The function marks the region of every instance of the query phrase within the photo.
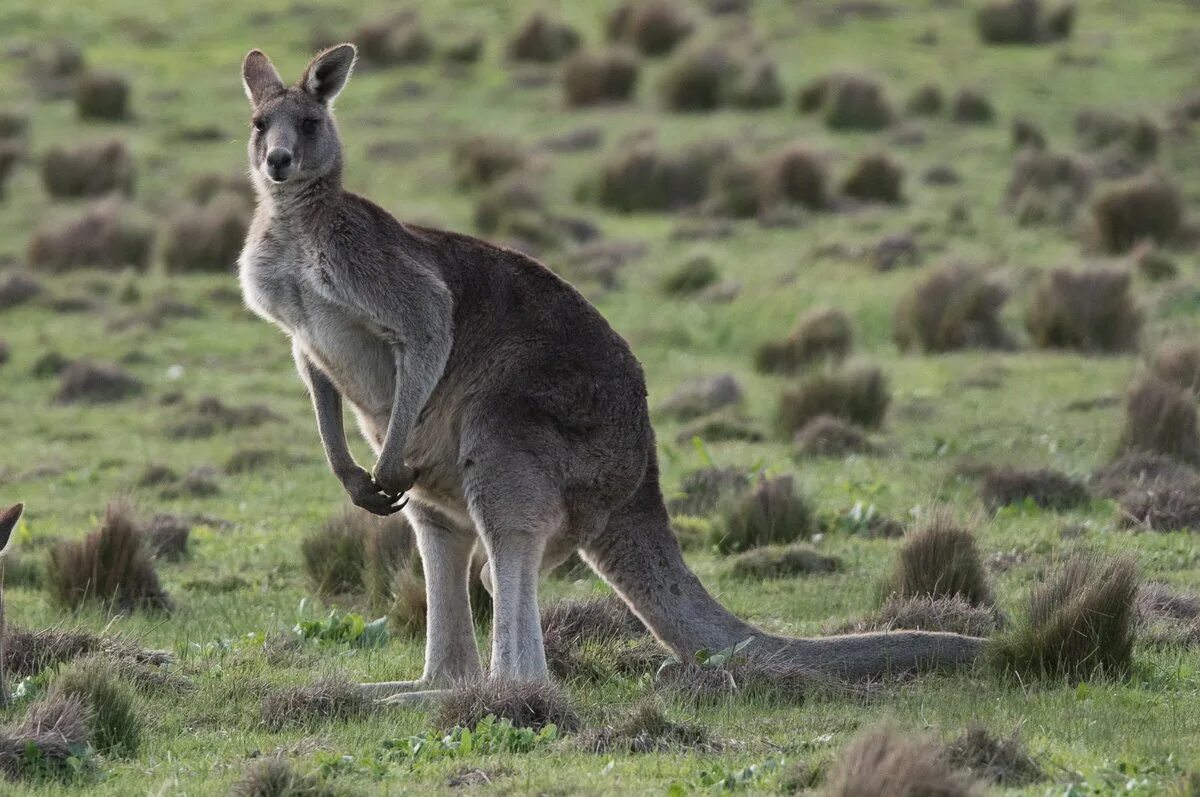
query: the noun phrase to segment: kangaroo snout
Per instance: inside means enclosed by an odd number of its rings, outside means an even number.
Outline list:
[[[266,158],[267,174],[273,181],[282,182],[286,180],[290,172],[293,162],[293,155],[287,148],[277,147],[269,151]]]

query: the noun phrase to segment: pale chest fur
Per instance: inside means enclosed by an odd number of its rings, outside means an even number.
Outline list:
[[[327,374],[357,412],[368,436],[375,437],[388,424],[395,386],[396,370],[393,351],[378,328],[362,315],[339,303],[322,284],[322,265],[320,252],[308,251],[293,236],[256,219],[239,262],[239,277],[244,297],[251,310],[280,327],[291,336],[313,363]]]

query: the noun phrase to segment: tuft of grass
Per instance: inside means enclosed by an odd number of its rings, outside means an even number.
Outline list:
[[[891,392],[886,378],[878,367],[864,365],[852,366],[841,369],[825,371],[808,376],[794,389],[783,393],[780,398],[778,415],[780,429],[790,437],[820,416],[831,416],[850,422],[867,429],[876,429],[882,424],[891,399]]]
[[[994,605],[994,597],[972,533],[958,524],[948,512],[939,510],[926,519],[918,528],[906,535],[904,545],[899,551],[890,576],[884,583],[880,594],[883,599],[893,596],[900,598],[928,597],[939,598],[960,597],[973,606],[986,607]]]
[[[1014,343],[1000,319],[1000,312],[1009,295],[1005,287],[978,270],[961,264],[953,263],[930,271],[917,280],[897,305],[893,322],[893,340],[902,351],[917,349],[930,353],[943,352],[965,348],[1011,349]]]
[[[119,121],[127,119],[130,114],[130,82],[120,75],[109,72],[88,71],[77,79],[75,89],[75,105],[78,116],[82,119],[95,119],[109,121]]]
[[[129,147],[118,138],[103,141],[87,142],[72,147],[56,146],[47,151],[42,160],[41,177],[47,193],[56,198],[98,197],[114,192],[129,195],[133,194],[135,174],[134,163]]]
[[[1039,507],[1054,510],[1067,510],[1084,505],[1091,499],[1084,484],[1060,472],[1048,468],[1033,469],[1001,468],[989,468],[984,474],[979,486],[980,497],[988,508],[994,512],[1005,506],[1031,501]]]
[[[1025,615],[1004,635],[991,643],[985,654],[994,670],[1005,675],[1015,675],[1025,681],[1037,678],[1064,679],[1074,682],[1104,677],[1121,677],[1129,672],[1135,633],[1136,601],[1139,585],[1136,566],[1129,556],[1101,558],[1078,552],[1064,560],[1050,576],[1032,589]]]
[[[977,90],[964,88],[955,93],[950,105],[951,117],[955,122],[962,124],[990,124],[996,119],[996,112],[990,100],[986,95]]]
[[[17,678],[32,677],[46,669],[92,654],[101,654],[111,659],[139,665],[158,666],[170,662],[170,655],[162,651],[146,650],[122,636],[98,636],[88,631],[53,628],[32,631],[7,625],[4,630],[4,670]]]
[[[664,277],[660,284],[661,290],[666,294],[672,296],[689,296],[698,293],[719,280],[720,274],[713,259],[709,256],[701,254],[690,258],[683,263],[675,270]]]
[[[819,306],[811,308],[799,317],[787,337],[779,341],[768,341],[759,347],[755,355],[755,369],[762,373],[779,374],[793,374],[809,366],[823,362],[840,363],[848,356],[853,346],[853,327],[849,316],[843,311],[836,308]]]
[[[784,202],[815,210],[825,209],[829,206],[827,169],[823,160],[813,148],[802,142],[794,142],[767,156],[760,168],[764,203],[768,205]]]
[[[78,608],[88,601],[100,601],[115,612],[127,613],[140,609],[170,611],[172,602],[161,585],[130,506],[122,501],[113,501],[108,505],[104,519],[99,527],[81,540],[61,542],[51,550],[46,580],[54,597],[63,607]]]
[[[656,753],[685,750],[706,753],[719,750],[720,745],[713,742],[707,729],[700,725],[677,723],[669,719],[662,709],[651,704],[643,704],[638,706],[616,723],[590,732],[580,742],[581,749],[592,754],[626,753],[631,754]]]
[[[974,797],[983,793],[981,787],[967,774],[954,769],[942,754],[940,747],[931,740],[920,735],[881,725],[863,732],[847,746],[830,772],[822,793],[828,797],[864,797],[868,795],[894,795],[898,797]]]
[[[1140,453],[1165,455],[1190,464],[1200,463],[1200,434],[1195,396],[1174,384],[1151,376],[1135,382],[1127,395],[1124,426],[1118,445],[1118,454]]]
[[[507,54],[511,60],[519,62],[551,63],[559,61],[572,54],[580,46],[582,39],[578,31],[568,24],[539,8],[527,16],[520,24],[507,43]]]
[[[946,746],[945,755],[949,763],[956,768],[968,771],[973,775],[988,783],[1006,788],[1022,788],[1046,779],[1046,773],[1036,759],[1031,756],[1015,733],[1007,737],[999,737],[983,726],[971,726]]]
[[[119,669],[104,656],[91,656],[76,661],[54,681],[51,690],[51,698],[78,699],[89,709],[89,737],[93,748],[106,755],[131,756],[136,754],[141,742],[144,724],[133,691]]]
[[[179,211],[170,219],[164,233],[163,258],[169,271],[174,273],[193,272],[231,273],[236,267],[237,260],[245,240],[252,209],[241,195],[226,192],[219,194],[202,205],[190,206]]]
[[[455,174],[457,185],[463,188],[479,188],[488,186],[526,165],[528,156],[521,144],[514,139],[493,135],[479,135],[459,141],[452,150],[451,164]]]
[[[797,455],[812,457],[844,457],[855,454],[871,454],[879,451],[867,435],[856,427],[835,417],[823,415],[812,420],[796,433],[793,440]]]
[[[525,682],[487,679],[458,684],[447,692],[439,701],[434,711],[433,722],[437,729],[447,732],[454,728],[474,729],[481,721],[488,717],[509,721],[514,728],[529,728],[536,731],[553,724],[559,731],[570,733],[578,730],[581,724],[579,716],[564,694],[550,682]]]
[[[1189,482],[1200,476],[1195,469],[1167,455],[1135,452],[1121,455],[1093,472],[1091,483],[1097,493],[1109,498],[1119,498],[1127,492],[1137,489],[1162,487],[1177,482]]]
[[[1080,270],[1057,268],[1044,273],[1037,283],[1026,313],[1026,327],[1035,345],[1040,348],[1074,349],[1094,353],[1110,353],[1130,351],[1137,348],[1144,316],[1133,295],[1131,275],[1125,270],[1105,268],[1091,268]]]
[[[665,109],[678,112],[701,112],[715,110],[726,103],[740,73],[739,62],[724,47],[714,44],[706,44],[701,46],[689,46],[674,56],[666,66],[658,86],[660,99]]]
[[[725,144],[701,141],[675,153],[664,152],[653,140],[640,139],[628,142],[615,150],[602,162],[594,191],[596,201],[603,207],[622,213],[678,210],[696,206],[707,196],[712,175],[718,165],[730,157],[729,149]]]
[[[60,376],[59,385],[54,397],[55,402],[61,404],[106,404],[139,396],[145,392],[145,384],[125,369],[113,364],[96,363],[88,360],[80,360],[68,365]]]
[[[1123,525],[1153,531],[1200,530],[1200,478],[1187,481],[1175,481],[1145,488],[1129,490],[1121,495],[1118,503]]]
[[[833,573],[840,569],[841,563],[837,557],[823,554],[808,544],[791,544],[784,546],[770,546],[754,548],[738,555],[733,561],[729,572],[733,577],[756,580],[786,578],[809,575],[821,575]]]
[[[92,721],[91,710],[79,697],[56,694],[29,704],[21,721],[14,727],[0,730],[0,772],[12,779],[33,779],[50,775],[68,776],[78,770],[68,762],[82,759],[86,754],[89,738],[89,727]]]
[[[763,546],[789,543],[811,536],[813,529],[813,515],[806,501],[795,490],[794,479],[790,476],[768,478],[761,474],[753,489],[742,497],[727,504],[720,522],[713,525],[710,534],[710,544],[722,554],[736,553]]]
[[[1143,175],[1112,186],[1097,196],[1091,208],[1100,246],[1109,253],[1120,254],[1128,252],[1136,245],[1146,240],[1161,244],[1170,242],[1180,228],[1183,218],[1183,198],[1178,188],[1159,175]]]
[[[634,96],[639,76],[639,64],[635,56],[624,48],[613,48],[605,51],[577,53],[568,60],[562,72],[562,83],[565,101],[568,107],[584,107],[628,101]]]
[[[425,63],[431,59],[434,53],[434,43],[422,24],[418,14],[410,10],[403,10],[369,20],[358,27],[352,38],[357,45],[359,57],[365,66],[376,68],[385,68]],[[331,42],[314,49],[321,49],[335,42]]]
[[[274,689],[264,696],[260,705],[260,715],[263,725],[273,733],[291,727],[310,727],[323,722],[353,720],[366,715],[369,708],[369,701],[358,686],[342,678],[328,677],[310,685],[285,687]]]
[[[876,612],[864,618],[845,624],[832,626],[827,630],[832,634],[851,634],[881,631],[914,630],[954,633],[978,637],[989,637],[998,630],[1000,618],[994,607],[973,605],[960,595],[948,597],[935,597],[926,595],[904,598],[891,594]]]
[[[1200,394],[1200,342],[1183,339],[1167,339],[1156,348],[1151,358],[1151,367],[1154,374],[1165,381],[1170,382],[1194,394]]]
[[[230,797],[335,797],[338,793],[315,776],[299,772],[290,761],[278,755],[272,755],[250,763],[242,777],[231,788]]]
[[[829,129],[837,131],[861,131],[872,132],[881,130],[892,124],[895,118],[894,110],[881,83],[870,75],[851,73],[837,73],[819,79],[802,90],[799,99],[801,110],[806,112],[819,111]]]
[[[408,566],[416,552],[412,530],[402,514],[380,518],[356,508],[348,507],[326,521],[322,528],[305,538],[300,547],[305,570],[315,590],[325,596],[366,593],[374,605],[386,605],[397,573]]]
[[[79,214],[58,223],[47,223],[39,227],[30,238],[26,250],[26,260],[30,267],[50,273],[61,273],[80,268],[100,268],[112,271],[128,267],[142,270],[150,263],[154,238],[154,231],[141,221],[129,207],[118,200],[109,198],[99,201]]]
[[[1072,155],[1051,153],[1035,146],[1025,146],[1014,160],[1010,178],[1004,196],[1004,207],[1016,216],[1017,223],[1023,226],[1054,224],[1068,226],[1074,221],[1080,207],[1091,193],[1093,177],[1091,168],[1082,160]]]
[[[692,35],[695,28],[695,22],[688,8],[675,0],[629,0],[614,8],[606,22],[606,34],[609,41],[628,44],[645,56],[656,57],[667,55]]]
[[[903,201],[904,168],[896,159],[882,152],[864,154],[852,166],[842,185],[842,192],[848,197],[864,202],[875,202],[891,204],[897,204]]]
[[[722,503],[739,496],[751,487],[751,474],[745,469],[735,466],[712,466],[686,473],[683,477],[678,491],[667,502],[669,512],[673,515],[701,517],[711,514],[719,508]]]

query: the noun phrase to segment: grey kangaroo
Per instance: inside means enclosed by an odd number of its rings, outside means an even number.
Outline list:
[[[532,258],[469,236],[401,223],[377,205],[342,188],[343,155],[331,105],[350,77],[357,52],[346,43],[317,54],[294,85],[286,86],[265,54],[255,49],[243,61],[243,81],[253,112],[248,151],[258,205],[238,267],[247,305],[290,336],[296,366],[312,397],[317,425],[331,468],[355,504],[381,516],[403,509],[415,530],[429,596],[425,670],[420,680],[363,686],[376,697],[420,693],[483,676],[467,596],[469,565],[478,539],[486,550],[493,611],[491,678],[548,680],[537,599],[538,573],[576,551],[624,600],[664,646],[686,661],[701,649],[720,650],[752,637],[747,654],[786,661],[817,675],[861,679],[924,668],[966,665],[977,657],[984,640],[950,634],[910,632],[799,639],[772,637],[737,619],[714,599],[685,564],[664,507],[643,372],[628,345],[575,289]],[[356,464],[347,446],[342,415],[344,398],[378,458],[371,474]]]

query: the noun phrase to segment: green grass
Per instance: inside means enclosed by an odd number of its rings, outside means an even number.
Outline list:
[[[80,537],[95,527],[110,497],[128,492],[142,511],[203,515],[184,561],[158,564],[177,611],[112,619],[91,607],[66,615],[43,589],[13,585],[6,594],[9,622],[32,627],[62,625],[125,632],[149,647],[170,649],[196,689],[135,695],[144,723],[136,755],[98,755],[76,778],[3,785],[4,793],[42,795],[225,794],[254,757],[280,751],[337,787],[384,794],[440,794],[451,775],[477,767],[491,774],[478,793],[619,794],[710,793],[721,778],[767,762],[830,760],[858,730],[884,717],[952,739],[973,722],[1005,735],[1016,728],[1055,779],[1017,793],[1064,793],[1070,781],[1088,784],[1075,793],[1159,793],[1200,765],[1200,653],[1138,651],[1128,681],[1030,686],[980,672],[892,686],[867,700],[823,695],[797,707],[737,698],[710,706],[667,705],[672,721],[703,724],[726,745],[716,753],[588,754],[563,733],[527,751],[417,757],[388,754],[399,741],[432,730],[424,711],[400,708],[353,720],[271,732],[261,723],[260,700],[270,687],[305,684],[333,672],[357,681],[415,678],[424,659],[420,641],[394,637],[383,648],[314,641],[282,659],[267,658],[261,639],[307,620],[362,608],[316,598],[301,566],[300,542],[346,501],[321,454],[309,404],[281,333],[210,292],[237,287],[233,276],[172,277],[155,268],[141,280],[142,304],[161,292],[203,308],[203,317],[113,331],[109,322],[139,309],[107,297],[102,312],[60,316],[36,303],[0,314],[0,335],[13,350],[0,372],[0,501],[28,503],[15,545],[27,557],[43,557],[46,540]],[[985,49],[977,41],[969,8],[932,0],[895,0],[896,15],[823,27],[815,4],[758,0],[754,25],[790,91],[833,67],[859,68],[881,77],[897,106],[923,82],[985,89],[1001,116],[994,126],[956,127],[944,119],[924,122],[925,144],[892,149],[909,173],[904,207],[806,216],[802,228],[765,230],[744,221],[731,239],[697,242],[670,240],[679,219],[665,215],[619,216],[572,203],[576,184],[594,171],[603,152],[552,156],[552,202],[597,222],[607,238],[645,241],[650,253],[623,270],[621,291],[581,286],[632,345],[646,368],[653,408],[688,378],[730,370],[746,387],[748,417],[773,430],[778,395],[796,380],[756,374],[750,365],[758,344],[785,335],[798,315],[814,304],[841,308],[854,320],[856,356],[882,367],[894,391],[878,457],[794,461],[788,442],[676,445],[680,423],[657,423],[665,486],[670,492],[682,473],[711,461],[791,473],[814,510],[825,515],[862,503],[903,520],[946,503],[961,517],[983,515],[972,484],[953,475],[960,460],[1054,468],[1079,477],[1107,459],[1118,442],[1121,406],[1070,412],[1069,402],[1124,392],[1139,359],[1035,352],[899,355],[890,339],[892,309],[916,277],[909,269],[880,274],[853,252],[890,233],[914,230],[928,263],[950,255],[983,264],[1015,288],[1002,317],[1019,336],[1031,271],[1083,261],[1078,240],[1059,230],[1017,227],[999,208],[1011,160],[1007,121],[1020,113],[1042,124],[1056,149],[1072,148],[1072,115],[1085,104],[1142,112],[1162,121],[1169,103],[1195,85],[1196,9],[1175,0],[1096,0],[1082,5],[1077,33],[1065,45]],[[376,2],[354,18],[329,0],[261,0],[251,5],[176,0],[75,3],[9,0],[0,5],[0,39],[14,41],[64,36],[84,45],[89,64],[122,72],[134,82],[132,123],[79,123],[70,102],[39,103],[18,59],[0,59],[0,105],[29,112],[33,156],[56,144],[115,134],[130,142],[139,167],[134,203],[150,217],[176,207],[195,174],[242,172],[248,114],[239,79],[240,58],[253,46],[266,49],[287,79],[300,74],[314,27],[345,29],[393,6]],[[402,218],[470,231],[475,196],[455,189],[449,153],[455,140],[498,131],[529,142],[585,127],[602,127],[608,150],[625,134],[650,126],[669,147],[709,137],[728,138],[749,153],[801,138],[830,154],[835,185],[859,153],[887,144],[891,133],[835,135],[787,107],[755,114],[663,115],[654,94],[662,63],[644,63],[636,102],[627,107],[565,112],[557,86],[517,88],[502,57],[503,37],[535,3],[441,0],[420,5],[438,42],[472,29],[488,35],[486,58],[464,78],[446,76],[438,65],[360,73],[337,103],[347,154],[347,183]],[[833,575],[752,582],[730,577],[727,560],[704,550],[688,561],[731,610],[773,632],[806,634],[869,612],[899,543],[831,532],[816,545],[843,563]],[[1190,589],[1200,580],[1200,547],[1194,534],[1132,534],[1120,529],[1113,503],[1099,501],[1067,513],[1008,507],[977,527],[982,555],[1016,553],[1018,565],[993,577],[999,604],[1011,615],[1063,541],[1064,524],[1085,523],[1087,547],[1134,553],[1144,576]],[[141,352],[131,370],[149,385],[145,397],[99,408],[53,405],[54,381],[28,378],[33,362],[49,350],[110,361]],[[267,403],[283,420],[202,439],[173,440],[165,434],[180,410],[159,400],[171,391],[220,396],[227,404]],[[1164,285],[1135,284],[1147,312],[1146,346],[1171,333],[1194,334],[1200,315],[1200,255],[1180,251],[1181,277]],[[0,207],[0,262],[21,260],[29,230],[82,207],[48,200],[29,164],[19,168]],[[203,463],[220,467],[241,447],[281,453],[261,470],[221,476],[218,496],[163,498],[158,489],[133,486],[146,463],[165,462],[181,474]],[[740,298],[727,305],[664,297],[658,286],[697,253],[711,257],[722,277],[742,282]],[[645,700],[649,684],[619,677],[602,684],[567,685],[588,726]],[[1200,138],[1170,137],[1159,164],[1182,187],[1193,215],[1200,195]],[[608,2],[551,3],[596,43]],[[75,296],[116,278],[83,271],[47,281],[56,296]],[[602,593],[598,580],[542,582],[545,600]],[[925,167],[953,163],[965,182],[950,189],[928,187],[918,179]],[[214,124],[224,132],[216,143],[180,143],[179,129]],[[402,142],[416,154],[400,160],[368,159],[371,145]],[[783,778],[763,765],[747,776],[757,791],[777,791]],[[47,690],[58,676],[49,672],[26,685],[31,694]],[[970,210],[965,228],[947,221],[956,201]],[[964,379],[998,376],[1000,388],[963,387]],[[707,22],[701,35],[717,38],[728,23]],[[20,718],[21,703],[0,713],[6,723]],[[937,46],[913,43],[932,29]]]

